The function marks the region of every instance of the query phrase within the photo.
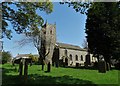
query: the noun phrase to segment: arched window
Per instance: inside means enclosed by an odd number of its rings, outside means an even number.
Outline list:
[[[83,61],[83,56],[81,54],[81,61]]]
[[[46,34],[46,31],[44,31],[44,34]]]
[[[65,49],[65,55],[67,55],[67,49]]]
[[[52,34],[52,30],[50,30],[50,34]]]
[[[76,60],[77,62],[78,60],[78,55],[75,56]]]
[[[70,56],[70,60],[72,60],[72,55],[70,54],[69,58]]]

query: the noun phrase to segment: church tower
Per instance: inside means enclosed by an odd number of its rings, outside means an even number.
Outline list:
[[[56,24],[48,24],[47,21],[46,22],[41,30],[42,30],[44,38],[43,42],[42,43],[45,47],[45,55],[46,53],[45,61],[47,65],[49,61],[51,64],[52,62],[52,58],[55,46],[56,42]]]

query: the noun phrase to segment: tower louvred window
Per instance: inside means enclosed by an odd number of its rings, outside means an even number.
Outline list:
[[[44,34],[46,34],[46,31],[44,31]]]
[[[46,30],[44,28],[43,33],[46,34]]]
[[[76,57],[76,61],[78,61],[78,55],[74,56]]]
[[[52,34],[52,30],[50,30],[50,34]]]

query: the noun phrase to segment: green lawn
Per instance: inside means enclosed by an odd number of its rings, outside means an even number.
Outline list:
[[[82,69],[68,68],[64,68],[60,67],[58,68],[52,67],[52,69],[50,73],[44,72],[47,70],[45,66],[45,71],[40,70],[41,68],[41,66],[37,65],[32,65],[31,67],[29,66],[28,74],[28,78],[26,82],[28,84],[98,84],[96,85],[101,84],[118,84],[119,81],[118,80],[119,71],[117,70],[112,70],[105,73],[98,73],[98,71],[96,70]],[[20,84],[24,83],[24,79],[22,76],[21,79],[18,75],[18,71],[19,70],[15,70],[15,67],[11,67],[13,66],[9,64],[6,64],[2,65],[2,70],[3,68],[2,75],[3,75],[2,79],[3,85],[10,84]],[[18,65],[17,68],[18,69]]]

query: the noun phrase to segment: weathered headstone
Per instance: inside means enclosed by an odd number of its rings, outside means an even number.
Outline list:
[[[19,66],[19,74],[21,77],[23,69],[23,65],[22,61],[20,61]]]
[[[24,69],[24,75],[28,75],[28,64],[27,60],[25,60]]]
[[[78,68],[79,67],[79,63],[76,63],[76,67]]]
[[[90,54],[86,55],[86,65],[90,65],[91,64],[90,59],[90,55],[88,55]]]
[[[51,68],[50,69],[51,66],[49,65],[51,65],[49,61],[48,65],[47,69],[48,67],[47,71],[48,70],[49,73]]]
[[[106,62],[105,61],[101,61],[99,62],[98,63],[98,71],[101,73],[106,73]]]

